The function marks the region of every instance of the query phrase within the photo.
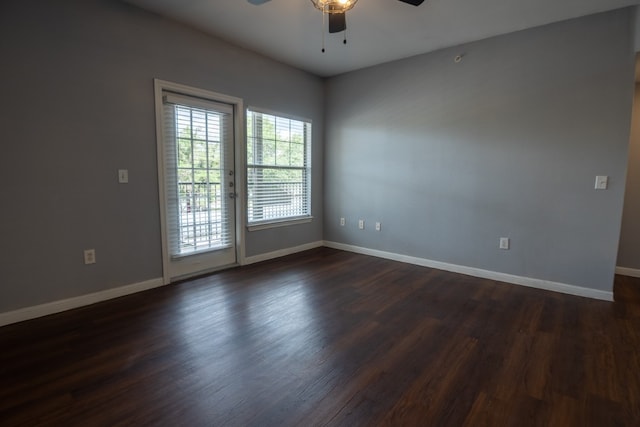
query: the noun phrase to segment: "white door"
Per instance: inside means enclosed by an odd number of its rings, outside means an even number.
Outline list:
[[[163,183],[163,230],[164,272],[165,282],[214,270],[237,263],[235,213],[237,200],[234,164],[234,106],[209,99],[173,92],[164,88],[161,93],[162,111],[162,140],[161,179]]]

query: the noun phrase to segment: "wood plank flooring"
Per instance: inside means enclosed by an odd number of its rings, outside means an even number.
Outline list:
[[[314,250],[149,291],[44,318],[0,328],[0,426],[560,426],[640,426],[640,279],[616,277],[616,304],[511,285],[324,248]]]

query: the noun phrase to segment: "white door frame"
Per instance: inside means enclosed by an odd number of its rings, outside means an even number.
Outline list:
[[[162,124],[163,110],[163,90],[206,99],[231,105],[234,110],[234,155],[235,177],[235,190],[237,194],[235,201],[235,235],[236,261],[233,265],[240,265],[245,257],[244,243],[245,239],[245,200],[244,189],[246,188],[245,181],[244,154],[245,128],[245,113],[242,99],[219,93],[158,79],[154,79],[157,154],[159,197],[159,205],[161,229],[163,272],[163,284],[169,284],[171,280],[169,271],[170,255],[167,237],[167,228],[165,206],[164,157],[164,132]],[[200,271],[196,274],[205,273],[229,267],[229,266]]]

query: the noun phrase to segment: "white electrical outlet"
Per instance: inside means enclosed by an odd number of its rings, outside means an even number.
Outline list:
[[[501,237],[499,240],[499,248],[505,250],[511,249],[510,248],[510,239],[506,237]]]
[[[88,250],[84,250],[84,264],[95,264],[96,260],[95,249],[86,249]]]
[[[118,170],[118,177],[119,183],[123,183],[121,184],[127,183],[129,182],[128,171],[127,169],[122,169]]]
[[[364,220],[362,219],[361,218],[358,222],[358,228],[362,230],[364,229]]]
[[[380,222],[376,222],[375,225],[375,230],[377,231],[381,231],[381,224]]]
[[[344,217],[341,217],[340,220],[340,226],[345,226],[345,224],[346,222]]]

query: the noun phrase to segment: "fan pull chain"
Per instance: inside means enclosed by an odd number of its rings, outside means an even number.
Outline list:
[[[326,52],[325,51],[325,12],[323,9],[322,14],[322,53]]]

